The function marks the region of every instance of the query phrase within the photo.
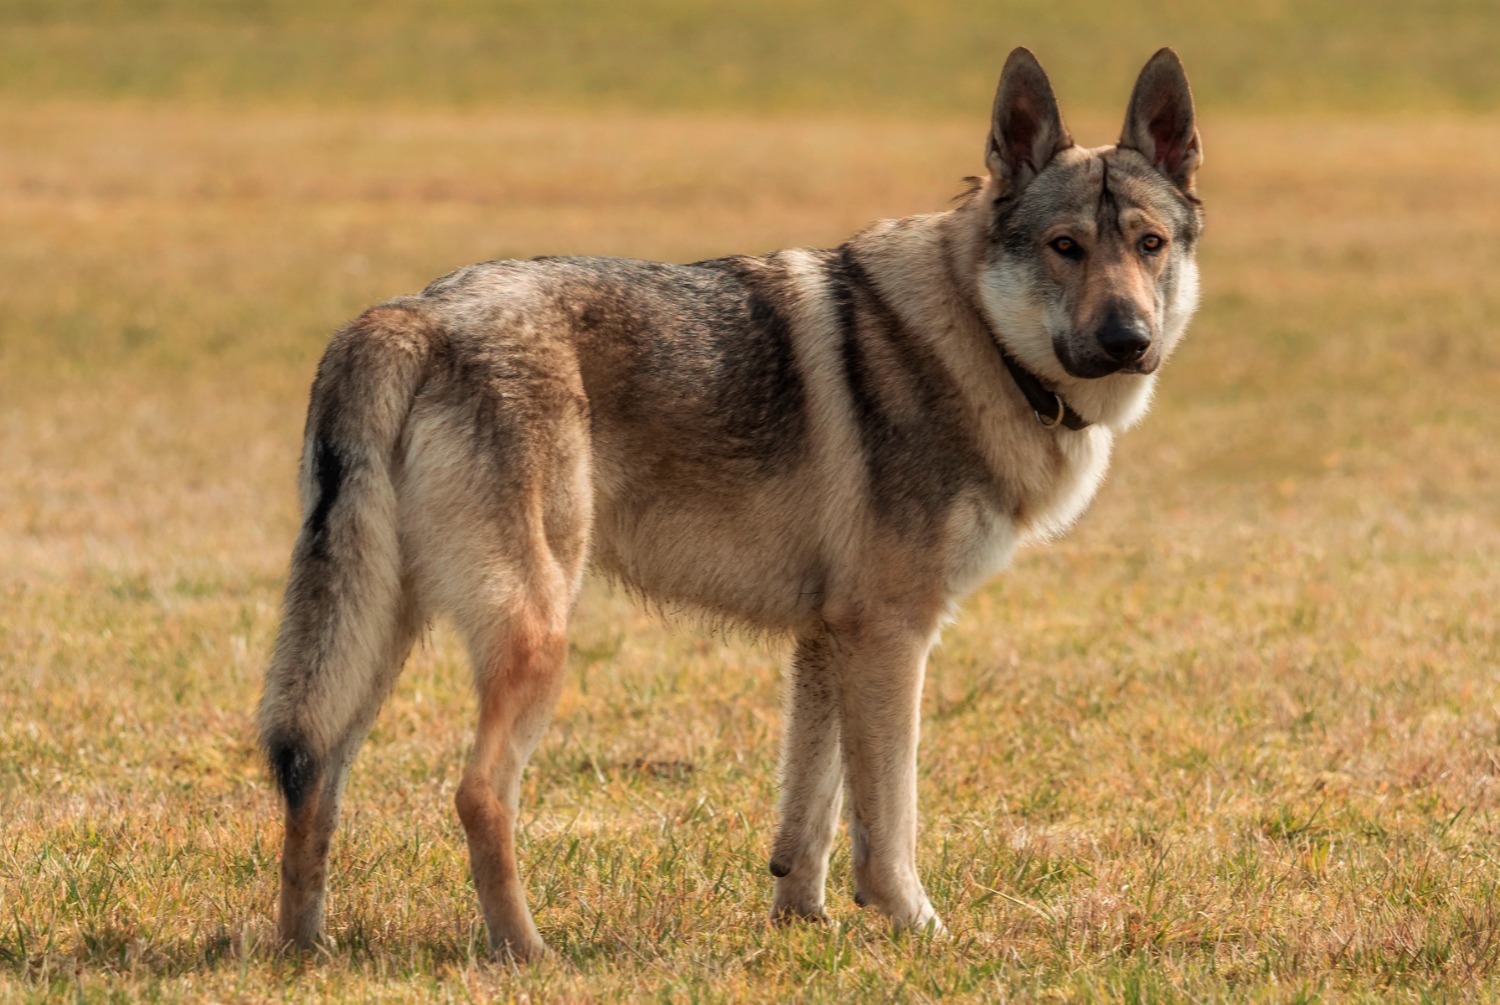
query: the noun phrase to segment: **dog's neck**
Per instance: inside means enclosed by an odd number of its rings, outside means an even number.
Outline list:
[[[1060,426],[1073,431],[1081,430],[1093,424],[1080,415],[1056,392],[1047,388],[1039,378],[1024,367],[1004,348],[996,336],[990,332],[994,345],[1014,382],[1027,400],[1041,425],[1047,428],[1056,428]]]
[[[976,293],[963,298],[975,320],[1005,364],[1005,369],[1041,424],[1048,429],[1064,428],[1076,432],[1095,424],[1086,419],[1059,393],[1030,371],[1007,349]],[[974,241],[974,223],[966,217],[973,205],[963,206],[932,217],[933,226],[939,229],[948,274],[957,290],[969,290],[970,285],[964,279],[978,274],[982,252]]]
[[[920,305],[918,316],[928,319],[958,314],[978,340],[989,344],[984,353],[1001,362],[1024,402],[1042,427],[1064,433],[1089,428],[1097,419],[1076,409],[1052,381],[1038,374],[1011,352],[983,306],[977,286],[982,252],[973,238],[973,221],[967,217],[969,206],[950,211],[879,222],[855,237],[852,242],[863,257],[884,264],[877,269],[882,286],[889,286],[892,302]],[[946,277],[948,282],[934,286],[931,281],[935,275]]]

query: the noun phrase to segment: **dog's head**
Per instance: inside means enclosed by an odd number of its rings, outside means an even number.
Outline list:
[[[1030,51],[1020,47],[1011,54],[1001,75],[986,152],[989,177],[976,197],[985,232],[980,277],[981,300],[1001,341],[1022,364],[1058,387],[1083,416],[1114,425],[1127,425],[1144,412],[1155,371],[1178,342],[1198,302],[1198,281],[1194,253],[1203,220],[1194,185],[1202,156],[1191,95],[1182,64],[1171,49],[1161,49],[1143,68],[1131,97],[1122,134],[1116,146],[1087,149],[1075,145],[1062,121],[1048,78]]]

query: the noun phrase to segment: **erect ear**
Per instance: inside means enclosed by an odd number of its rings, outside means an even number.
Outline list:
[[[1035,56],[1027,48],[1019,47],[1011,52],[1003,68],[995,100],[986,156],[987,167],[993,177],[1002,182],[1006,191],[1018,191],[1031,181],[1058,152],[1072,145],[1072,140],[1063,124],[1050,82]]]
[[[1194,190],[1196,173],[1202,161],[1201,144],[1196,128],[1192,96],[1182,63],[1172,48],[1162,48],[1148,61],[1136,82],[1129,105],[1119,147],[1132,149],[1142,154],[1173,181],[1182,191],[1190,193]]]

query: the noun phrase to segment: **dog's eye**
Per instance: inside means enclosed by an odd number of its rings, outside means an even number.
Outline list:
[[[1054,251],[1063,256],[1072,259],[1081,258],[1083,253],[1078,244],[1071,238],[1064,236],[1053,239],[1049,245]]]
[[[1165,245],[1165,240],[1160,236],[1153,234],[1148,234],[1140,240],[1139,245],[1142,251],[1148,254],[1153,254],[1159,251]]]

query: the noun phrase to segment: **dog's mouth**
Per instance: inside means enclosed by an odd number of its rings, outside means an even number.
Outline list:
[[[1117,374],[1148,375],[1154,373],[1161,363],[1161,353],[1154,343],[1136,360],[1121,360],[1110,357],[1100,349],[1081,354],[1073,352],[1065,339],[1055,339],[1054,351],[1065,372],[1074,378],[1097,379]]]

